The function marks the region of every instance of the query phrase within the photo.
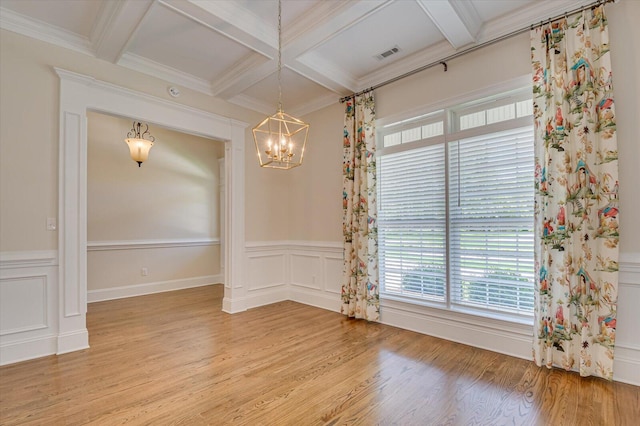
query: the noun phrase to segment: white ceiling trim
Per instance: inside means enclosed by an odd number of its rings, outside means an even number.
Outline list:
[[[246,34],[250,35],[255,39],[261,41],[265,41],[269,46],[277,48],[278,40],[277,29],[270,26],[268,20],[261,19],[250,10],[244,7],[239,3],[232,2],[218,1],[189,0],[189,2],[194,4],[201,8],[210,14],[218,17],[226,23],[231,25]]]
[[[475,42],[477,33],[474,29],[467,25],[457,11],[449,1],[437,1],[437,2],[421,0],[417,0],[418,4],[453,47],[457,49]],[[472,27],[477,27],[477,24]]]
[[[92,30],[90,38],[98,58],[106,60],[113,63],[117,63],[140,26],[144,18],[150,10],[153,0],[138,0],[136,1],[114,2],[106,2],[102,3],[95,25]]]
[[[350,74],[343,71],[332,63],[323,59],[321,56],[313,52],[309,52],[303,56],[298,58],[293,64],[288,66],[292,70],[305,77],[310,79],[320,85],[338,93],[357,90],[357,80]]]
[[[239,71],[241,68],[238,69],[236,78],[231,78],[227,83],[216,86],[216,91],[214,91],[214,95],[228,100],[243,92],[255,84],[261,81],[277,71],[277,64],[275,60],[272,60],[261,63],[256,63],[256,65],[243,72]],[[228,72],[225,77],[230,75]]]
[[[448,56],[452,55],[455,51],[447,41],[441,41],[441,42],[427,49],[415,53],[372,73],[368,74],[365,78],[358,80],[357,88],[354,92],[366,89],[402,75],[408,72],[418,69]]]
[[[500,18],[487,23],[481,32],[478,42],[480,43],[489,41],[494,39],[525,28],[559,15],[593,3],[593,0],[547,0],[534,3],[528,7],[524,7],[510,15],[508,19],[504,18]],[[546,3],[544,7],[540,7],[540,3]]]
[[[335,94],[329,94],[317,97],[313,97],[310,101],[298,106],[289,112],[294,115],[299,117],[321,109],[328,106],[335,104],[339,102],[339,96]]]
[[[250,96],[242,94],[239,94],[231,98],[227,99],[227,101],[236,105],[252,110],[259,112],[265,115],[271,115],[275,113],[277,109],[277,105],[271,102],[267,103]]]
[[[195,22],[208,28],[268,58],[273,58],[277,53],[277,33],[264,22],[260,20],[251,12],[230,2],[219,1],[209,2],[182,0],[159,0],[159,4],[172,10]],[[254,26],[247,26],[247,22],[253,22]],[[247,15],[249,19],[244,19]]]
[[[304,19],[300,19],[291,29],[283,29],[283,48],[290,57],[298,57],[335,37],[384,7],[391,3],[387,0],[339,3],[340,7],[336,7],[334,2],[322,2],[324,8],[333,7],[329,11],[323,12],[322,18],[318,19],[316,15],[310,15]]]
[[[0,7],[0,28],[6,30],[66,48],[91,56],[95,56],[95,53],[88,38],[79,36],[74,33],[33,18],[28,18],[20,14],[6,8]]]
[[[546,8],[540,9],[539,3],[523,8],[507,18],[503,17],[486,23],[481,30],[477,40],[478,44],[486,42],[522,29],[537,22],[592,3],[594,0],[542,0],[547,3]],[[456,53],[449,43],[443,42],[429,48],[402,59],[368,75],[362,79],[358,80],[357,88],[352,92],[356,92],[374,86],[452,55]]]
[[[126,52],[121,58],[118,65],[158,78],[162,79],[172,84],[182,86],[208,95],[213,96],[213,91],[210,84],[207,80],[199,78],[176,69],[163,65],[151,60],[139,56],[132,53]]]
[[[286,108],[286,105],[283,105],[283,109],[290,114],[299,117],[339,102],[339,96],[335,94],[328,94],[320,97],[315,97],[309,101],[292,109]],[[272,102],[267,103],[250,96],[240,94],[227,100],[229,102],[242,107],[259,112],[265,115],[273,115],[277,109],[276,103]]]

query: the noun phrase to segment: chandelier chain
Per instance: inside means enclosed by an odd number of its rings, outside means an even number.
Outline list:
[[[281,0],[278,0],[278,66],[277,70],[278,86],[278,111],[281,112],[283,111],[282,106],[282,98],[281,77],[282,62],[281,53],[281,31],[282,33],[281,26]]]

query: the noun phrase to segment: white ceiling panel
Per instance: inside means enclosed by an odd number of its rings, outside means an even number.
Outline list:
[[[234,41],[203,25],[194,22],[190,19],[162,5],[156,4],[150,10],[129,46],[129,52],[141,57],[190,74],[201,79],[211,80],[241,59],[253,53],[250,49]]]
[[[12,31],[85,54],[165,80],[169,86],[198,91],[265,113],[273,112],[277,103],[277,0],[0,0],[0,29]],[[283,102],[287,111],[309,112],[336,102],[342,96],[366,88],[443,58],[455,52],[529,26],[590,3],[594,0],[282,0],[283,80]],[[376,56],[397,46],[400,51],[382,60]]]
[[[436,43],[443,41],[444,37],[415,1],[396,1],[368,16],[313,50],[313,56],[343,69],[354,78],[359,79],[369,73]],[[399,52],[381,60],[375,56],[395,47],[399,47]]]

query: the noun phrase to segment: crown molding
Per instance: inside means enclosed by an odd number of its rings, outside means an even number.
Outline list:
[[[339,103],[339,94],[331,93],[326,95],[313,98],[308,102],[298,105],[290,111],[295,116],[304,116],[315,111],[317,111],[331,105]]]
[[[270,115],[275,113],[276,109],[274,103],[267,103],[250,96],[242,94],[239,94],[226,100],[231,103],[251,110],[256,111],[265,115]]]
[[[20,14],[6,8],[0,7],[0,28],[42,41],[79,52],[90,56],[95,57],[95,53],[88,38],[80,36],[74,33],[32,18],[28,18]]]
[[[199,78],[185,72],[161,64],[134,54],[128,52],[122,55],[117,64],[124,67],[164,80],[173,84],[182,86],[210,96],[214,95],[210,82],[205,79]]]

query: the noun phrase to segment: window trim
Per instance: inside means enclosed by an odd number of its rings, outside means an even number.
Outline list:
[[[463,130],[452,131],[453,121],[461,111],[479,110],[492,108],[524,100],[525,92],[530,85],[530,76],[528,75],[499,84],[436,103],[427,108],[423,107],[377,120],[377,157],[417,149],[428,146],[443,143],[445,148],[445,158],[449,158],[449,142],[486,134],[499,132],[533,125],[533,115],[508,120]],[[381,282],[380,291],[382,307],[389,306],[416,314],[441,315],[445,314],[450,319],[467,323],[481,319],[506,322],[516,325],[533,325],[533,314],[528,315],[505,312],[486,308],[476,308],[453,303],[449,280],[450,262],[450,221],[447,221],[445,238],[446,250],[447,289],[444,303],[416,297],[385,292]],[[383,146],[384,136],[411,128],[415,128],[417,123],[421,126],[427,123],[421,122],[426,119],[430,122],[439,121],[440,114],[444,123],[444,134],[437,136],[388,147]],[[446,188],[449,188],[449,166],[447,161],[445,165]],[[483,99],[497,95],[495,103],[489,105],[492,101]],[[445,190],[446,204],[449,205],[449,191]]]

